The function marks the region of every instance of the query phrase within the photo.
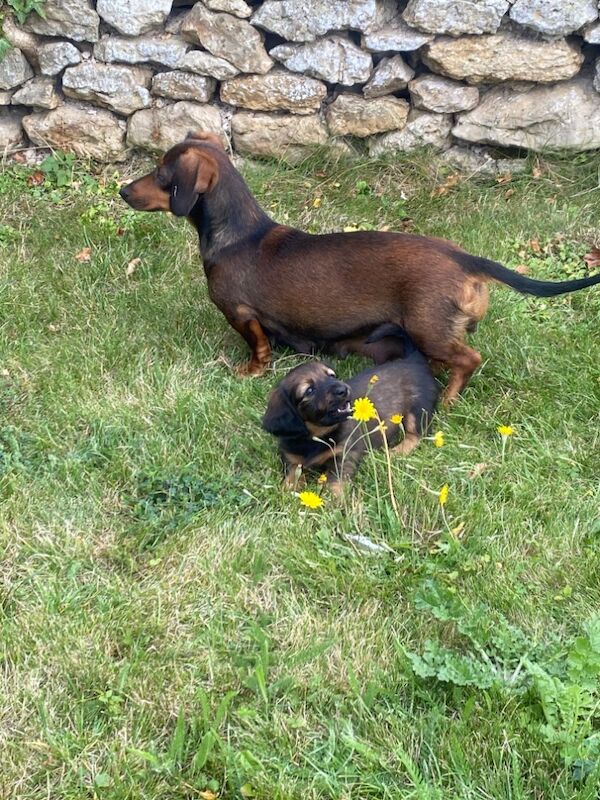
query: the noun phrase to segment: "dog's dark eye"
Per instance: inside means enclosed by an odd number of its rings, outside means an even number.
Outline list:
[[[157,171],[155,177],[156,183],[159,187],[164,189],[168,187],[169,183],[168,177]]]
[[[303,395],[303,397],[307,397],[313,394],[315,390],[313,385],[310,386],[309,387],[308,386]]]

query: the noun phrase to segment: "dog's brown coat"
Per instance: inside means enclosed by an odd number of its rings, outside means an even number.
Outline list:
[[[210,297],[251,348],[251,359],[240,371],[245,374],[261,375],[271,362],[271,341],[284,343],[303,353],[321,348],[340,355],[355,351],[380,362],[399,354],[383,342],[367,343],[367,336],[380,325],[390,323],[403,327],[434,365],[445,365],[451,370],[445,398],[450,401],[459,393],[481,361],[481,355],[464,343],[465,335],[483,318],[488,306],[487,280],[498,280],[526,293],[548,296],[578,289],[600,282],[600,276],[557,283],[531,280],[491,261],[470,255],[451,242],[436,238],[389,232],[360,232],[313,235],[274,222],[261,209],[214,134],[194,134],[165,153],[156,170],[123,188],[120,195],[135,209],[171,211],[178,216],[188,216],[198,232]]]

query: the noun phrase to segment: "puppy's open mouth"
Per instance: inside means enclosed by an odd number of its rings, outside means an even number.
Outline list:
[[[342,406],[336,409],[336,412],[340,415],[350,415],[352,412],[352,407],[350,401],[348,401]]]

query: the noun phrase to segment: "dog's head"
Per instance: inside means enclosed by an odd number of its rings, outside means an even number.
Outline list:
[[[201,194],[211,191],[219,180],[219,161],[226,155],[219,137],[212,133],[202,132],[190,132],[184,141],[169,149],[160,160],[157,166],[153,171],[121,188],[120,195],[133,209],[144,211],[170,211],[177,216],[185,216],[189,215]]]
[[[267,432],[279,437],[283,437],[319,435],[333,429],[350,416],[352,412],[350,401],[350,386],[337,379],[334,371],[323,362],[311,362],[300,366],[290,371],[271,393],[262,425]]]

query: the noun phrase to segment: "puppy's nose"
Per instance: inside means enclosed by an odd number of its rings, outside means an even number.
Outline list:
[[[119,194],[123,200],[127,201],[130,194],[130,187],[128,186],[124,186],[120,189]]]
[[[342,399],[346,399],[349,395],[349,388],[346,384],[342,383],[338,383],[335,387],[333,391],[336,397]]]

